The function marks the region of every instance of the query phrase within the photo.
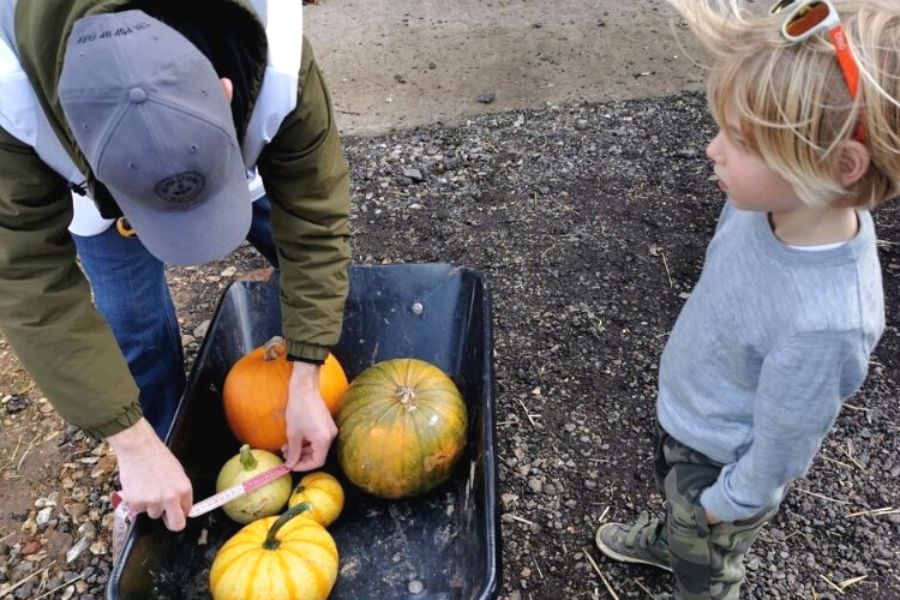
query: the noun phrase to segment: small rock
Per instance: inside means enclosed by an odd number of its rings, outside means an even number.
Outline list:
[[[208,319],[204,321],[194,329],[193,334],[195,338],[203,338],[206,334],[210,325],[210,321]]]
[[[697,150],[692,148],[683,148],[675,151],[674,154],[675,157],[689,159],[696,158],[699,154]]]
[[[45,498],[38,498],[34,504],[35,508],[42,509],[50,507],[56,506],[59,498],[59,495],[56,491],[49,496]]]
[[[424,178],[420,169],[407,167],[403,169],[403,176],[408,178],[415,182],[420,182],[424,180]]]
[[[50,520],[52,515],[52,507],[48,507],[39,511],[36,517],[36,522],[38,526],[47,524]]]
[[[486,92],[479,95],[477,99],[478,102],[484,104],[490,104],[494,102],[496,98],[496,94],[493,92]]]
[[[424,585],[421,581],[417,580],[413,580],[409,582],[408,587],[409,592],[414,595],[420,594],[424,589]]]
[[[82,537],[74,546],[67,551],[66,556],[66,562],[71,563],[81,556],[81,555],[91,544],[90,538],[86,537]]]
[[[68,585],[65,589],[60,597],[63,600],[68,600],[72,598],[76,590],[74,585]]]
[[[181,338],[181,342],[183,347],[185,347],[192,343],[194,343],[196,338],[192,335],[184,334]]]
[[[541,493],[543,488],[543,484],[541,480],[533,477],[529,479],[528,484],[531,490],[536,493]]]
[[[31,540],[24,545],[21,551],[22,556],[26,556],[35,554],[41,550],[43,546],[39,541],[35,540]]]
[[[108,550],[108,543],[104,540],[98,540],[90,546],[90,552],[96,556],[102,556],[106,554]]]
[[[21,395],[13,395],[8,397],[8,399],[5,404],[5,410],[6,414],[16,414],[26,409],[30,405],[31,401],[27,396]]]
[[[230,266],[223,270],[220,274],[223,277],[232,277],[236,274],[237,270],[237,268],[233,266]]]
[[[64,505],[66,512],[75,520],[77,520],[85,514],[87,513],[88,509],[87,505],[83,503],[69,503]]]

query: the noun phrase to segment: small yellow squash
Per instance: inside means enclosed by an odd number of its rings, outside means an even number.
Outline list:
[[[291,508],[300,503],[305,502],[311,506],[310,510],[304,514],[326,528],[337,519],[343,508],[345,497],[343,489],[335,477],[322,471],[306,474],[294,489],[287,504]]]

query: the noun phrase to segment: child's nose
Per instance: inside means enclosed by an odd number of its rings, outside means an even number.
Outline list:
[[[706,149],[706,154],[711,161],[718,163],[722,162],[722,151],[723,145],[722,143],[724,135],[721,129],[714,138],[709,143]]]

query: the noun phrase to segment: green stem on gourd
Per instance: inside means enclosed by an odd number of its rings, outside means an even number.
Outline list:
[[[239,460],[243,468],[248,471],[255,469],[259,463],[255,458],[249,445],[245,444],[240,447],[240,458]]]
[[[308,503],[304,502],[296,505],[281,515],[272,525],[269,529],[265,540],[262,546],[268,550],[273,550],[277,549],[280,543],[276,538],[277,532],[289,521],[306,510],[309,510],[313,507]]]
[[[278,336],[273,336],[264,346],[264,358],[267,362],[272,361],[277,359],[281,353],[280,351],[284,349],[286,343],[285,338]]]

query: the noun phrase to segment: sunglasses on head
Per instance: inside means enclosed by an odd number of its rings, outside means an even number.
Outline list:
[[[852,53],[837,10],[829,0],[780,0],[770,8],[769,13],[773,15],[784,13],[786,15],[781,28],[781,34],[790,43],[799,43],[826,31],[835,50],[836,56],[851,98],[857,99],[859,87],[859,67]],[[864,139],[864,130],[861,122],[856,128],[855,139],[861,143]]]

